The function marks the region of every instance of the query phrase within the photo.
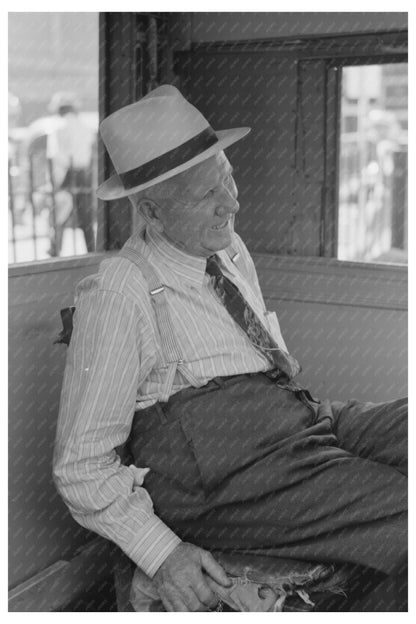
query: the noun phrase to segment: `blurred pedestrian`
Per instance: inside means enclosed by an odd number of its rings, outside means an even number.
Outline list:
[[[59,256],[62,244],[62,239],[64,228],[74,210],[78,225],[83,232],[88,253],[95,250],[95,237],[93,227],[93,213],[91,197],[92,174],[92,157],[95,135],[92,129],[84,121],[79,113],[80,104],[74,93],[58,92],[52,97],[49,107],[51,113],[57,115],[62,119],[59,124],[47,137],[47,156],[49,160],[52,180],[55,193],[55,234],[52,240],[50,255]]]

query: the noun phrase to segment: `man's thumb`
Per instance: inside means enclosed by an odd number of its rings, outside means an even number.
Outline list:
[[[218,583],[226,587],[230,586],[231,582],[222,566],[219,564],[209,552],[203,551],[201,554],[201,561],[202,567],[209,576]]]

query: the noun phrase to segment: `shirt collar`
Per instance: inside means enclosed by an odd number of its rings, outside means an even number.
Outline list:
[[[182,289],[185,283],[201,291],[206,273],[206,258],[202,257],[193,256],[177,248],[152,227],[143,225],[142,227],[132,235],[126,243],[126,245],[136,249],[151,261],[156,259],[156,267],[162,270],[162,281],[167,286]],[[224,267],[232,273],[233,264],[226,250],[222,250],[216,253]],[[234,249],[232,249],[232,256],[235,254]]]
[[[168,285],[176,286],[181,285],[186,281],[190,285],[200,290],[202,287],[206,269],[206,259],[202,257],[193,256],[177,248],[153,228],[147,227],[145,236],[146,242],[152,255],[154,255],[163,265],[163,272],[164,282]]]

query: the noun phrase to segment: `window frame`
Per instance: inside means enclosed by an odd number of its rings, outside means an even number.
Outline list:
[[[97,199],[97,231],[96,252],[90,252],[85,254],[79,255],[59,257],[53,257],[41,260],[34,260],[22,262],[8,262],[8,273],[9,277],[13,277],[38,273],[49,268],[55,270],[57,263],[65,261],[65,268],[84,266],[91,264],[86,259],[96,256],[104,248],[103,243],[104,240],[103,233],[105,229],[105,217],[101,200]],[[102,13],[98,12],[98,27],[99,31],[98,44],[98,72],[99,76],[98,101],[99,119],[101,120],[100,114],[103,100],[105,98],[104,85],[101,80],[102,74],[102,18]],[[101,142],[98,141],[98,178],[100,182],[102,178],[102,168],[100,165],[100,158]]]
[[[139,31],[140,22],[147,19],[144,15],[137,13],[108,13],[99,12],[99,36],[98,65],[99,81],[98,108],[100,121],[115,110],[132,102],[140,96],[144,87],[144,77],[138,74],[142,66],[137,62],[143,52]],[[96,252],[78,255],[44,259],[25,262],[12,262],[8,264],[9,276],[14,277],[58,270],[61,266],[65,269],[87,267],[96,263],[98,258],[102,259],[107,256],[107,252],[121,248],[128,236],[132,221],[131,207],[128,201],[122,200],[108,202],[98,199],[97,208],[97,231]],[[111,161],[100,139],[98,145],[98,182],[101,183],[113,173]]]
[[[341,104],[342,68],[354,66],[379,65],[407,62],[407,57],[400,52],[396,55],[382,54],[376,57],[367,55],[348,56],[329,60],[326,66],[326,77],[327,90],[326,97],[327,107],[325,153],[325,187],[328,191],[323,200],[323,214],[321,236],[321,244],[322,256],[337,258],[338,248],[339,190],[339,182],[340,172],[339,168],[340,158],[341,118]],[[378,263],[370,262],[364,264],[389,265],[389,263]]]

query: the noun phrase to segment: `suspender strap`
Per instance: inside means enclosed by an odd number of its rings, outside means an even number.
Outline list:
[[[158,275],[150,263],[137,251],[129,247],[124,247],[120,250],[119,255],[133,262],[140,270],[148,285],[150,295],[154,308],[161,341],[163,355],[168,368],[165,382],[160,400],[166,402],[170,397],[176,370],[178,370],[192,386],[199,387],[203,384],[198,380],[184,364],[182,351],[177,341],[170,314],[168,304],[165,293],[165,288]]]

